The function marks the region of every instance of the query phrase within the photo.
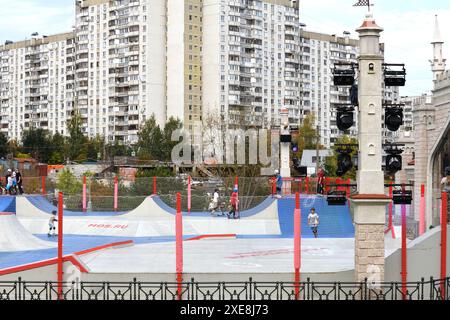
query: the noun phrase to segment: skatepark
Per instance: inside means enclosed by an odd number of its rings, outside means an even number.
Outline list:
[[[130,281],[135,278],[141,281],[172,282],[176,280],[176,210],[167,205],[157,196],[149,196],[133,210],[126,212],[81,212],[64,210],[63,237],[63,260],[65,277],[77,276],[81,281]],[[244,281],[251,277],[257,281],[294,281],[294,227],[295,196],[285,196],[280,199],[270,196],[256,206],[240,213],[240,219],[211,216],[209,212],[182,212],[183,246],[183,279],[194,278],[198,281]],[[48,237],[48,222],[52,211],[58,209],[41,194],[14,197],[4,196],[0,198],[0,222],[2,231],[0,241],[0,281],[14,281],[20,278],[29,281],[49,281],[57,279],[57,237]],[[329,206],[325,197],[318,195],[300,195],[301,229],[301,278],[319,281],[354,281],[354,228],[349,205]],[[431,275],[439,276],[439,227],[408,244],[410,263],[409,278],[412,282]],[[385,238],[386,281],[398,281],[400,277],[400,254],[401,242],[399,237],[393,240],[389,232]],[[319,239],[315,239],[307,223],[307,217],[312,206],[320,215]],[[430,260],[428,265],[415,269],[415,262],[419,260]]]

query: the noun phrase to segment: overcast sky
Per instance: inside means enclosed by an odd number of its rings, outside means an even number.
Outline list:
[[[431,89],[432,77],[429,60],[433,57],[430,43],[433,33],[434,18],[435,14],[439,15],[442,36],[446,43],[444,47],[444,55],[450,60],[450,0],[375,0],[373,10],[376,21],[384,30],[381,41],[386,43],[386,62],[406,64],[408,74],[406,87],[401,90],[401,95],[418,95],[423,92]],[[74,21],[74,0],[0,0],[0,44],[7,40],[19,41],[30,37],[31,33],[38,32],[42,35],[47,35],[70,31]],[[307,30],[340,35],[345,31],[350,31],[353,37],[357,36],[354,30],[361,25],[366,9],[362,7],[351,7],[359,0],[300,0],[301,12],[301,21],[307,24]]]

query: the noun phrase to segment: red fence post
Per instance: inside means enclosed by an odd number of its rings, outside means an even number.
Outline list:
[[[117,211],[118,209],[118,178],[119,177],[115,176],[114,181],[114,211]]]
[[[301,257],[301,219],[300,198],[300,194],[298,191],[295,196],[296,200],[296,205],[294,215],[294,257],[295,279],[295,299],[298,300],[300,291],[300,279]]]
[[[183,229],[182,222],[181,199],[181,194],[177,192],[177,201],[176,224],[176,268],[178,288],[177,291],[178,299],[181,300],[182,298],[182,292],[183,270]]]
[[[422,184],[421,187],[420,209],[419,226],[419,235],[423,235],[425,232],[425,189],[425,185]]]
[[[153,195],[156,195],[157,193],[157,187],[156,180],[156,176],[154,176],[153,179]]]
[[[187,198],[188,203],[187,205],[188,213],[192,212],[191,211],[191,176],[188,176],[188,183],[187,190],[188,188],[187,192],[188,194],[187,193],[188,200]]]
[[[58,286],[57,291],[58,299],[63,300],[63,196],[62,192],[59,192],[58,197],[58,248],[57,271],[57,278]]]
[[[240,218],[239,203],[239,181],[237,175],[235,178],[234,184],[234,188],[237,189],[237,193],[238,197],[237,198],[236,208],[238,215],[239,219]]]
[[[46,196],[46,177],[44,176],[41,177],[42,194],[44,196]]]
[[[82,208],[85,213],[87,211],[87,207],[86,190],[86,176],[83,176],[83,181],[82,198]]]
[[[402,286],[402,292],[403,300],[406,300],[407,286],[406,288],[407,278],[407,234],[406,213],[406,205],[402,205],[401,209],[402,219],[402,250],[401,261],[402,267],[401,265],[402,272],[401,270]]]
[[[442,299],[445,300],[446,298],[446,282],[447,273],[446,275],[447,255],[447,236],[448,214],[448,201],[447,196],[448,196],[446,192],[442,192],[441,217],[441,222],[442,220],[441,227],[441,289]]]
[[[393,204],[392,200],[393,196],[393,188],[391,184],[389,187],[389,197],[391,200],[391,201],[388,206],[388,228],[385,233],[391,232],[391,235],[394,240],[395,238],[395,234],[393,224]]]

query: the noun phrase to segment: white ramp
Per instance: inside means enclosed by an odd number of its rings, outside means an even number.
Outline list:
[[[95,216],[91,215],[81,216],[64,215],[64,233],[75,235],[112,236],[133,237],[144,237],[175,236],[175,216],[155,201],[152,197],[147,197],[141,205],[128,213],[114,216]],[[272,201],[254,214],[237,220],[206,216],[183,216],[183,234],[190,235],[232,234],[245,235],[277,235],[281,233],[278,220],[278,206],[277,201]],[[36,207],[25,197],[18,197],[16,203],[17,216],[26,229],[33,234],[42,234],[48,231],[48,225],[49,214]]]
[[[11,213],[0,213],[0,252],[11,252],[22,251],[35,250],[48,249],[56,247],[56,244],[49,242],[43,241],[39,239],[34,236],[22,226],[15,215]]]

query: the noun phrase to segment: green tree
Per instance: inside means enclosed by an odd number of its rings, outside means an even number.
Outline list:
[[[171,160],[171,156],[172,150],[178,143],[177,141],[174,142],[171,140],[172,134],[175,130],[183,128],[182,127],[182,123],[178,118],[176,119],[172,117],[171,116],[166,124],[165,124],[163,132],[163,139],[161,147],[163,156],[161,160],[169,161]]]
[[[51,153],[49,157],[48,163],[51,164],[60,164],[64,163],[64,155],[67,147],[65,138],[58,132],[56,132],[53,136],[51,140]]]
[[[68,157],[72,160],[78,161],[82,161],[86,160],[87,156],[87,151],[85,146],[88,141],[87,137],[84,134],[82,128],[83,120],[79,112],[76,111],[68,122],[67,127],[69,134],[67,138],[67,153]]]
[[[100,153],[100,158],[102,158],[102,156],[104,148],[105,143],[104,138],[97,135],[95,138],[91,139],[90,138],[86,144],[86,149],[87,159],[93,161],[94,161],[98,160],[98,156]]]
[[[294,155],[299,159],[301,159],[304,150],[316,149],[317,137],[317,131],[315,127],[315,118],[313,114],[308,114],[303,121],[303,122],[299,128],[299,134],[296,141],[298,145],[298,152]],[[323,149],[323,146],[319,146],[319,149]]]
[[[45,163],[49,160],[51,152],[51,144],[52,138],[50,133],[46,130],[39,128],[31,128],[23,132],[22,141],[23,149],[25,153],[29,153],[36,159],[40,161]]]
[[[158,124],[156,124],[156,120],[154,116],[153,116],[145,122],[141,128],[138,134],[139,139],[137,145],[139,149],[138,156],[142,159],[147,159],[160,160],[163,158],[164,152],[162,147],[164,143],[164,138],[163,133]]]
[[[62,170],[57,177],[57,181],[56,185],[57,189],[65,194],[70,195],[78,195],[81,193],[82,189],[82,182],[74,176],[74,175],[70,170],[66,169]]]
[[[6,158],[6,157],[8,153],[8,140],[5,134],[4,133],[0,133],[0,157]]]
[[[326,158],[325,165],[326,176],[331,177],[337,177],[336,173],[338,165],[338,158],[339,152],[337,151],[339,147],[334,145],[332,148],[333,152],[332,156]],[[347,134],[338,138],[335,144],[359,144],[356,138],[349,137]],[[345,174],[343,178],[345,179],[349,178],[355,181],[356,175],[356,169],[354,166],[350,171]],[[350,155],[352,158],[357,155],[357,147],[352,147],[353,151]]]

